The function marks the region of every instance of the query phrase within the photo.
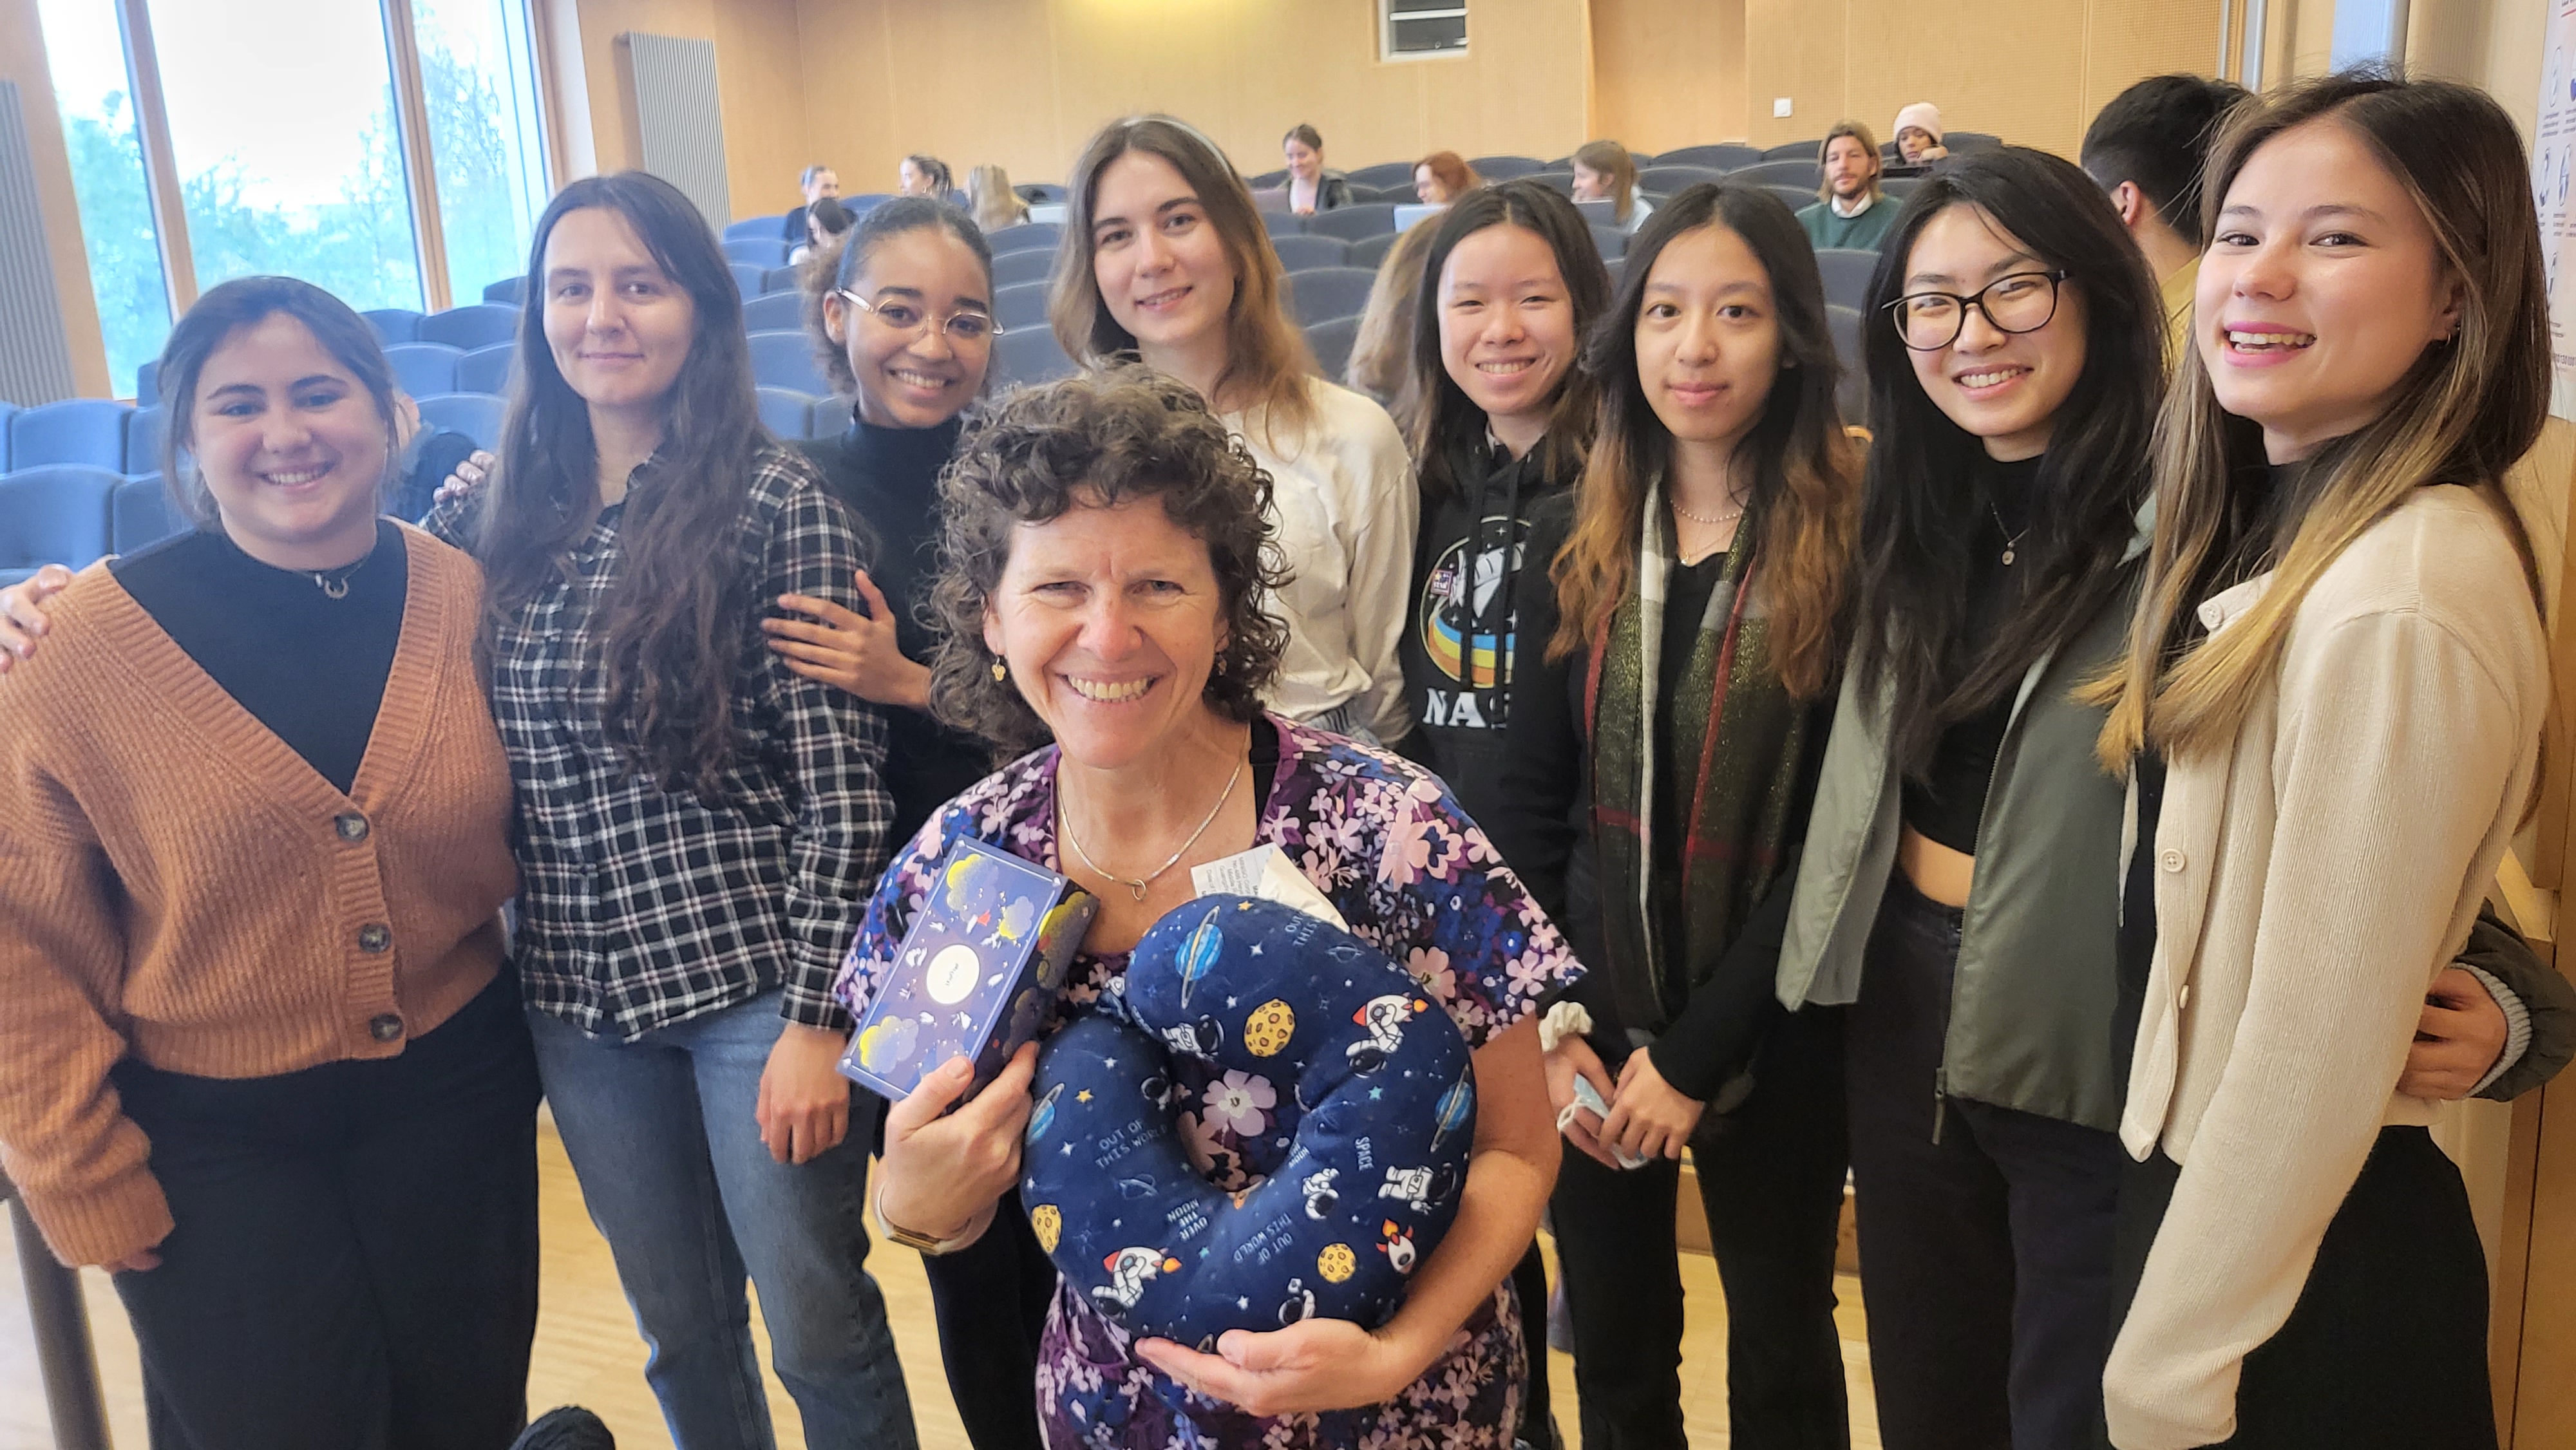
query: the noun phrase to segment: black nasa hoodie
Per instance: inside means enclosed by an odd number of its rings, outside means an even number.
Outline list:
[[[1569,491],[1576,477],[1572,464],[1560,465],[1561,478],[1547,475],[1548,448],[1543,442],[1516,460],[1490,436],[1451,447],[1449,471],[1459,486],[1426,502],[1417,543],[1414,586],[1400,657],[1415,728],[1404,743],[1406,752],[1445,780],[1470,818],[1482,822],[1496,815],[1515,650],[1544,650],[1545,640],[1516,638],[1515,607],[1531,587],[1544,588],[1548,560],[1529,556],[1529,518],[1541,502]]]

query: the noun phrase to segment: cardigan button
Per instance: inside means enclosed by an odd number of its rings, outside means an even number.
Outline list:
[[[370,823],[362,813],[348,812],[336,816],[334,823],[339,836],[345,841],[353,844],[364,841],[370,833]]]
[[[371,1019],[368,1025],[371,1036],[378,1042],[391,1042],[403,1035],[404,1025],[399,1015],[388,1013],[378,1015]]]
[[[2191,985],[2186,983],[2181,986],[2177,1000],[2177,1011],[2187,1011],[2189,1007],[2192,993]]]
[[[2159,859],[2162,869],[2167,872],[2180,872],[2185,868],[2187,858],[2181,850],[2167,847],[2160,855]]]
[[[380,953],[388,949],[391,940],[389,927],[378,923],[369,923],[358,932],[358,945],[364,951],[370,953]]]

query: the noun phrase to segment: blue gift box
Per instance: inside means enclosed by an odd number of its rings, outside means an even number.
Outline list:
[[[1098,902],[1068,878],[970,837],[959,837],[942,860],[931,895],[915,918],[838,1066],[845,1076],[891,1101],[903,1098],[928,1074],[956,1055],[969,1056],[977,1069],[969,1096],[997,1076],[1019,1046],[1035,1037],[1052,1012]]]

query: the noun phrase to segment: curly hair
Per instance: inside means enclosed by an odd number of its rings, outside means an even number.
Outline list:
[[[1013,750],[1029,749],[1049,739],[1048,728],[1011,683],[994,679],[982,638],[987,606],[1007,564],[1016,525],[1051,521],[1079,507],[1111,507],[1134,499],[1157,499],[1170,521],[1206,544],[1218,588],[1226,643],[1202,692],[1207,705],[1230,720],[1250,721],[1279,670],[1289,631],[1266,601],[1291,578],[1271,520],[1272,480],[1193,388],[1133,364],[1017,391],[972,425],[940,482],[943,547],[930,607],[942,635],[932,662],[931,703],[937,719]]]

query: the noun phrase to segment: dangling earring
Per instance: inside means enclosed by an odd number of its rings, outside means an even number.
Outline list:
[[[1002,657],[996,655],[991,666],[991,674],[994,681],[998,683],[1006,680],[1008,676],[1008,669]]]

